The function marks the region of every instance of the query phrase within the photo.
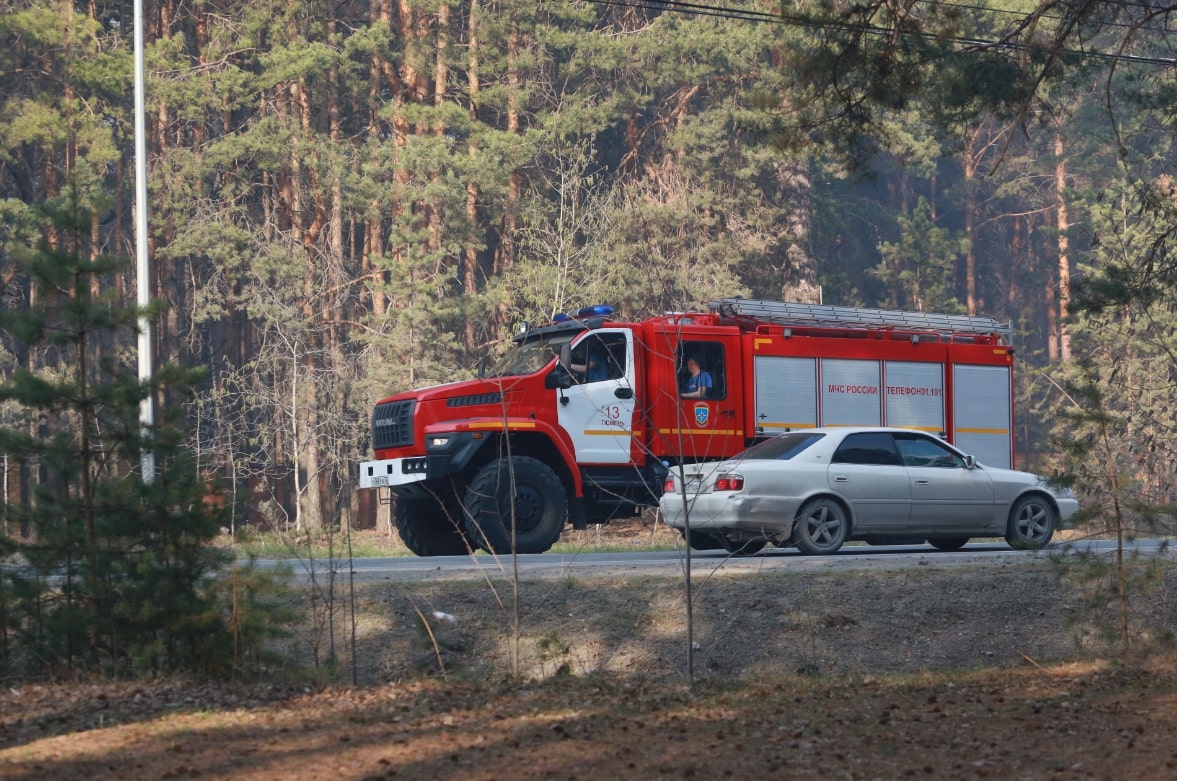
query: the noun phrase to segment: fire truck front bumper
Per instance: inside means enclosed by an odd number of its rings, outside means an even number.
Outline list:
[[[359,488],[397,487],[426,480],[429,472],[428,457],[420,456],[364,462],[359,465]]]

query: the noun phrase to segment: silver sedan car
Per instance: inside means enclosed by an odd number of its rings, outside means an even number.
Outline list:
[[[659,505],[666,524],[681,530],[694,549],[723,549],[742,554],[756,553],[768,542],[812,555],[835,553],[848,539],[877,544],[929,543],[942,550],[957,550],[973,537],[1003,537],[1016,548],[1039,548],[1049,543],[1056,528],[1078,512],[1078,503],[1069,489],[1055,488],[1034,474],[985,466],[939,438],[914,430],[891,428],[820,428],[789,432],[764,441],[726,461],[672,467]]]

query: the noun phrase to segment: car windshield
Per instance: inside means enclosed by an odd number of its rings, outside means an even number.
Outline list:
[[[816,432],[790,432],[770,438],[755,445],[743,452],[738,458],[742,459],[765,460],[789,460],[805,450],[825,436],[825,434]]]
[[[561,346],[571,341],[577,333],[563,333],[544,338],[528,340],[513,345],[494,365],[488,372],[488,376],[513,376],[530,374],[539,371],[559,355]]]

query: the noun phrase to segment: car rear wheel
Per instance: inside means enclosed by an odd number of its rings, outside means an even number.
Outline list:
[[[834,553],[840,549],[846,540],[849,532],[849,517],[844,507],[835,500],[827,498],[816,498],[805,504],[796,519],[793,538],[798,549],[808,555],[824,555]]]
[[[723,548],[733,555],[740,556],[750,556],[760,552],[766,546],[767,542],[766,538],[746,539],[740,540],[727,537],[723,537],[722,542]]]
[[[940,537],[928,538],[927,543],[942,551],[956,551],[963,547],[970,539],[964,536],[951,536],[949,537]]]
[[[1012,507],[1009,518],[1006,540],[1012,547],[1019,549],[1038,549],[1048,545],[1053,535],[1055,524],[1055,509],[1045,497],[1036,494],[1020,498]]]

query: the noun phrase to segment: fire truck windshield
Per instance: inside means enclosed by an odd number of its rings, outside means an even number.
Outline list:
[[[488,372],[489,376],[513,376],[530,374],[541,370],[559,355],[561,346],[570,342],[577,333],[560,333],[521,342],[513,345],[494,365]]]

